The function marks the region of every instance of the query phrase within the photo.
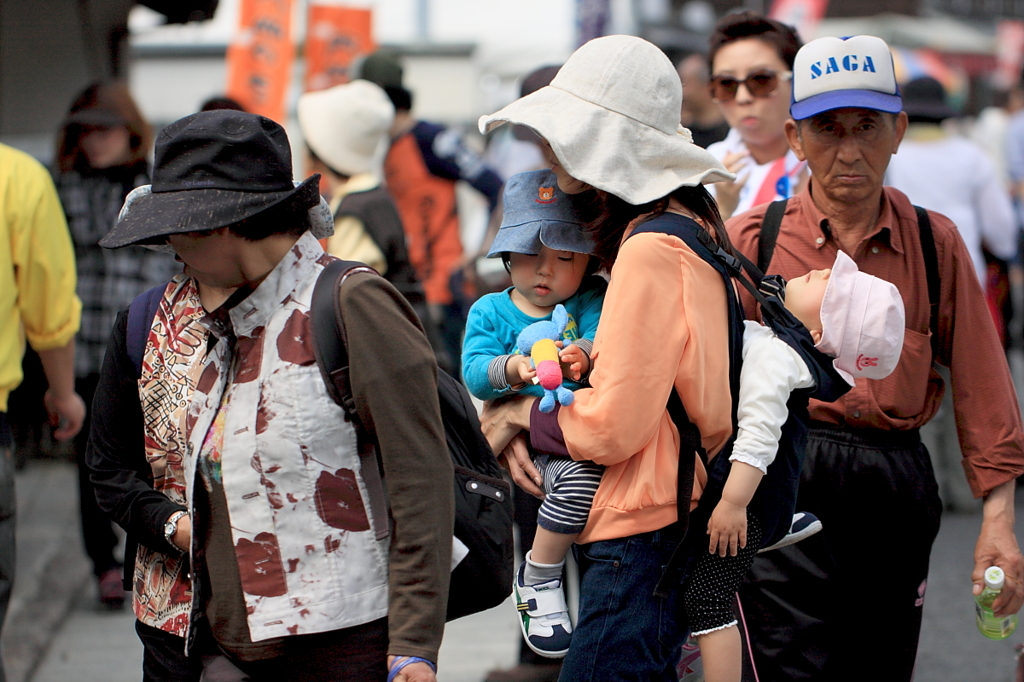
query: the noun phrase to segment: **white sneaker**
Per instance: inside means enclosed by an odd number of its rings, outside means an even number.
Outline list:
[[[514,579],[514,594],[520,617],[520,626],[527,645],[538,655],[550,658],[560,658],[565,656],[568,651],[571,640],[572,627],[561,579],[557,578],[533,585],[525,585],[524,580],[525,560],[519,568]]]

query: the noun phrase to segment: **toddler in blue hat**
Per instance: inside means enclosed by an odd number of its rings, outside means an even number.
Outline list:
[[[516,393],[543,397],[544,389],[532,381],[536,373],[529,358],[516,350],[519,333],[532,323],[550,319],[557,304],[563,305],[570,319],[562,334],[559,358],[563,366],[564,386],[572,391],[584,386],[591,369],[590,355],[607,285],[604,279],[594,274],[598,266],[591,254],[593,244],[550,170],[516,174],[505,184],[503,221],[487,256],[502,258],[514,285],[504,291],[483,296],[470,308],[463,346],[463,377],[468,388],[478,399],[489,400]],[[564,457],[536,454],[533,460],[543,476],[544,499],[538,517],[538,528],[533,547],[515,575],[514,589],[524,636],[530,648],[544,657],[562,657],[568,651],[572,630],[562,584],[563,557],[585,525],[604,467],[589,461],[577,461]]]

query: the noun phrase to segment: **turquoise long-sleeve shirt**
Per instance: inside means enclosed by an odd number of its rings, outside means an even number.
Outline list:
[[[489,369],[493,359],[506,355],[516,354],[516,338],[524,328],[537,321],[550,319],[550,315],[541,318],[529,316],[517,308],[510,298],[511,287],[504,291],[486,295],[476,301],[469,312],[463,345],[463,379],[470,393],[482,400],[491,400],[512,392],[503,379],[500,385],[489,376]],[[593,275],[585,277],[576,293],[561,303],[570,315],[570,322],[562,337],[566,345],[581,338],[593,341],[596,334],[607,283],[602,277]],[[542,397],[544,388],[532,384],[523,388],[519,393]],[[579,383],[567,380],[562,385],[574,391],[581,387]]]

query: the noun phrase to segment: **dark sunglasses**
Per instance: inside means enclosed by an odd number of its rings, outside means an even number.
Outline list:
[[[793,75],[791,71],[778,72],[766,69],[750,73],[742,80],[730,76],[718,75],[712,77],[710,84],[711,96],[718,101],[729,101],[735,98],[740,84],[744,84],[753,97],[763,98],[771,95],[777,88],[780,80],[790,80]]]

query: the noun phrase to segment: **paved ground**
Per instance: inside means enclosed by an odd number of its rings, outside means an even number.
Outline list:
[[[32,463],[19,476],[19,578],[3,643],[10,682],[135,682],[140,679],[141,648],[133,631],[133,618],[127,611],[113,614],[95,607],[95,594],[78,538],[75,498],[76,491],[73,466],[60,463]],[[980,521],[979,513],[947,513],[934,550],[916,682],[1012,682],[1015,645],[1024,641],[1024,630],[999,643],[985,639],[975,630],[969,581],[972,548]],[[512,606],[508,605],[452,623],[447,630],[440,661],[440,682],[479,682],[489,669],[514,665],[519,636]],[[879,614],[879,630],[864,634],[866,678],[870,678],[872,640],[886,635],[885,614]],[[1017,514],[1024,521],[1024,504]]]

